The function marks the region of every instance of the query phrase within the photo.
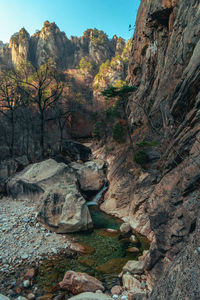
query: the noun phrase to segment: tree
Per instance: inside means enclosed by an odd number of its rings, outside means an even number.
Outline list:
[[[102,95],[106,97],[109,101],[112,98],[116,100],[114,103],[110,103],[113,105],[111,107],[113,111],[118,112],[120,116],[121,114],[122,119],[124,119],[130,143],[130,147],[134,153],[133,139],[132,141],[131,132],[131,127],[129,123],[127,110],[128,98],[132,92],[133,93],[137,88],[134,86],[129,86],[125,85],[121,87],[116,87],[112,86],[106,89],[102,92]]]
[[[45,115],[48,109],[54,105],[60,98],[62,94],[64,86],[63,79],[61,75],[57,70],[55,65],[53,61],[49,60],[48,62],[39,67],[33,66],[29,63],[22,61],[19,65],[15,73],[16,75],[15,77],[21,93],[23,93],[26,98],[28,102],[32,103],[38,111],[39,115],[40,123],[40,145],[41,159],[45,158],[44,157],[45,149],[44,139],[45,133]]]
[[[7,139],[7,143],[9,147],[11,157],[15,156],[14,155],[15,137],[15,129],[16,115],[16,111],[23,103],[23,101],[19,92],[19,88],[16,83],[16,82],[12,76],[10,71],[2,71],[0,75],[0,112],[8,121],[11,127],[11,134],[10,141],[8,140]]]

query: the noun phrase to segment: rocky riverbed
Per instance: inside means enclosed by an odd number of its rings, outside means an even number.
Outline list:
[[[28,200],[14,200],[10,198],[2,198],[0,201],[0,233],[1,237],[0,242],[0,291],[7,290],[7,286],[13,286],[15,281],[9,282],[4,280],[5,276],[7,278],[9,274],[13,273],[21,264],[22,266],[33,263],[37,266],[40,261],[52,254],[55,254],[68,248],[70,243],[68,238],[64,235],[49,232],[37,222],[35,210],[36,208],[36,203]],[[9,291],[7,291],[8,295]]]

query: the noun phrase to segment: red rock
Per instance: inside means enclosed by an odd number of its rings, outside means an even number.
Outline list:
[[[85,254],[90,254],[94,253],[94,248],[84,244],[78,243],[71,243],[70,246],[70,250],[71,250]]]
[[[33,268],[32,268],[28,270],[24,276],[24,279],[29,280],[33,279],[34,275],[35,277],[36,270]]]
[[[111,294],[114,295],[115,294],[120,295],[122,293],[123,289],[121,286],[114,286],[111,290]]]
[[[59,284],[59,285],[61,289],[70,291],[74,294],[78,294],[84,292],[94,292],[98,290],[100,290],[104,291],[104,288],[101,282],[95,278],[85,273],[76,272],[72,271],[67,271],[69,272],[66,272],[64,277],[62,281]]]
[[[135,253],[139,253],[139,249],[135,247],[132,247],[125,250],[128,252]]]
[[[17,295],[18,294],[22,293],[23,289],[22,287],[18,287],[16,290]]]
[[[48,294],[41,296],[36,299],[38,300],[51,300],[52,299],[54,295],[52,294]]]

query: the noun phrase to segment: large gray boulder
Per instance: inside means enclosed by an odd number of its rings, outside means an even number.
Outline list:
[[[102,293],[96,293],[88,292],[84,292],[86,293],[82,293],[76,296],[69,298],[69,300],[96,300],[112,300],[113,298]]]
[[[80,231],[87,230],[93,227],[92,220],[85,200],[79,192],[76,184],[57,183],[51,187],[42,195],[41,200],[42,205],[41,206],[38,213],[37,218],[40,222],[44,224],[46,228],[47,228],[58,233],[67,233]]]
[[[104,161],[100,160],[101,159],[96,159],[96,160],[85,162],[87,163],[82,164],[74,162],[70,164],[70,167],[75,171],[80,187],[81,190],[85,192],[89,192],[98,191],[101,189],[105,182],[104,165]]]
[[[38,163],[30,165],[21,172],[16,174],[7,181],[7,190],[8,194],[17,199],[27,199],[37,201],[38,205],[38,220],[51,230],[60,233],[74,232],[88,229],[92,227],[92,222],[88,208],[85,200],[80,193],[78,189],[77,179],[74,170],[65,164],[63,163],[58,163],[52,159],[48,159],[48,160]]]

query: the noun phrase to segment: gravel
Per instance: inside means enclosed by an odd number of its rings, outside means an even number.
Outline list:
[[[1,235],[0,244],[0,271],[6,272],[10,272],[16,265],[26,261],[31,262],[43,259],[46,256],[57,253],[62,250],[68,248],[70,244],[69,239],[67,236],[50,232],[37,222],[36,217],[36,203],[32,202],[29,200],[14,200],[10,198],[2,198],[0,201],[0,237]]]

